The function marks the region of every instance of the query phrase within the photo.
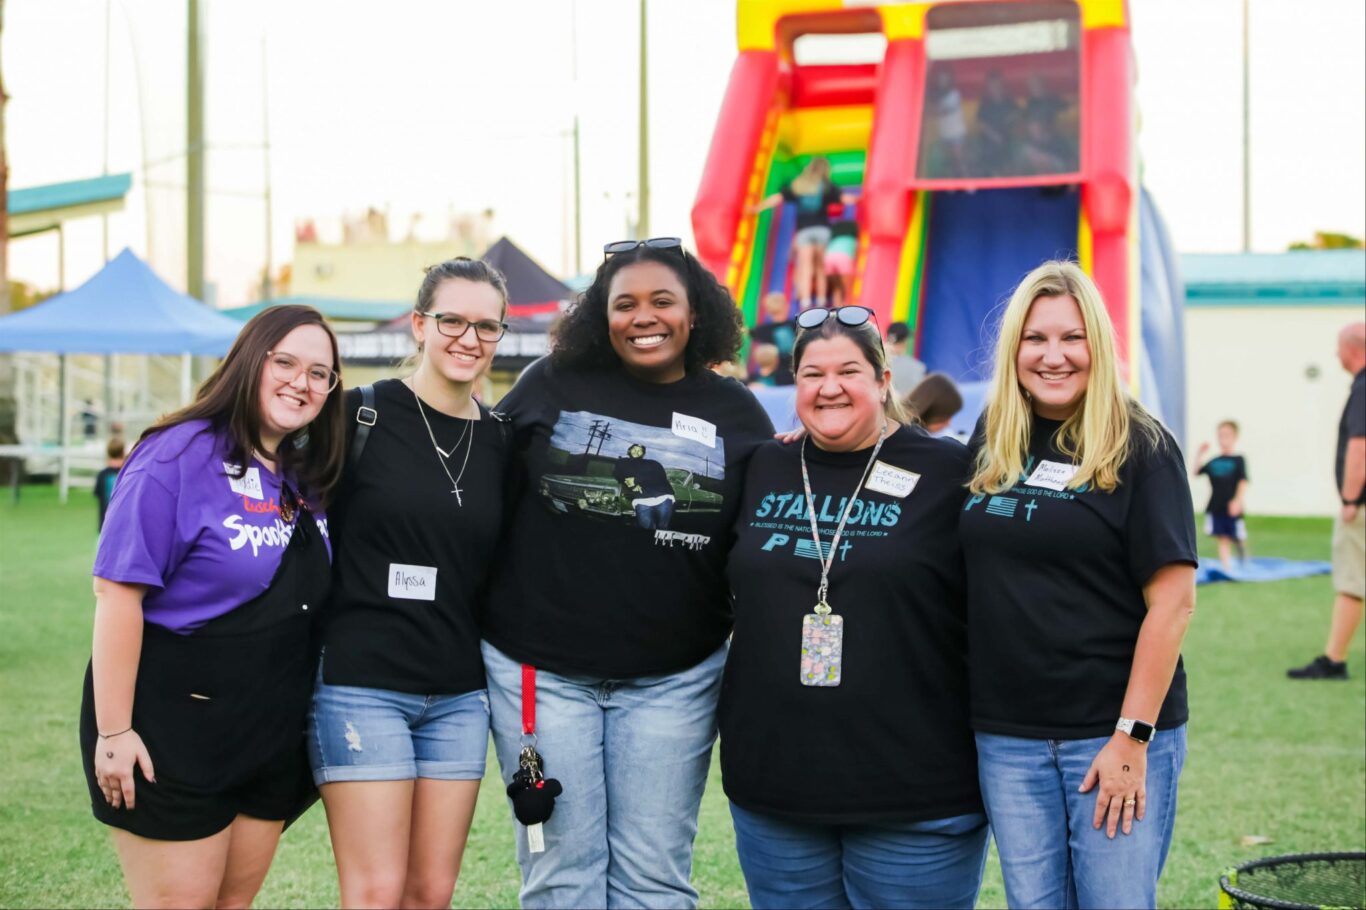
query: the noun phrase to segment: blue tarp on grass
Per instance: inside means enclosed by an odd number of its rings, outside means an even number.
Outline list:
[[[1201,584],[1225,581],[1248,582],[1260,582],[1281,580],[1327,574],[1331,573],[1331,564],[1323,561],[1306,561],[1267,557],[1254,557],[1241,562],[1234,562],[1231,568],[1226,570],[1217,559],[1201,558],[1196,577],[1197,584]]]

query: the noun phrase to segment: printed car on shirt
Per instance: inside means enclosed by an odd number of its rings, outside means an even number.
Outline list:
[[[572,509],[604,516],[634,518],[634,511],[631,498],[617,481],[610,477],[586,475],[542,475],[539,491],[557,510],[567,512]],[[703,489],[690,471],[678,468],[666,468],[665,473],[675,495],[675,512],[720,512],[723,496]]]

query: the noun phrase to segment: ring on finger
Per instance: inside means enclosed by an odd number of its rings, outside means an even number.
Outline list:
[[[1135,797],[1130,797],[1123,800],[1123,805],[1127,807],[1135,805],[1137,801]]]

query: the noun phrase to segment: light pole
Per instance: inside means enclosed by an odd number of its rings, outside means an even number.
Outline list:
[[[648,84],[647,30],[647,0],[640,0],[640,31],[639,46],[640,50],[639,73],[639,165],[637,198],[638,208],[636,223],[639,238],[644,238],[649,236],[649,155]]]

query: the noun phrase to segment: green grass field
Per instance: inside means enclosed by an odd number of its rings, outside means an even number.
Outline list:
[[[1175,840],[1159,893],[1163,907],[1215,906],[1219,870],[1260,856],[1301,851],[1366,849],[1366,676],[1360,632],[1350,657],[1352,680],[1347,683],[1294,683],[1284,677],[1284,668],[1307,661],[1321,649],[1332,597],[1327,577],[1245,586],[1204,586],[1185,650],[1193,714]],[[103,828],[91,819],[78,753],[76,728],[80,683],[89,648],[92,602],[88,572],[96,541],[93,500],[77,492],[63,508],[50,488],[27,488],[19,505],[0,493],[0,789],[0,907],[115,907],[128,905],[118,867]],[[509,817],[495,775],[485,784],[454,902],[457,907],[516,907],[517,879]],[[338,894],[322,810],[315,809],[287,834],[257,904],[264,907],[336,906]],[[705,907],[739,907],[747,904],[716,766],[704,801],[693,875]],[[1328,559],[1329,522],[1317,520],[1252,519],[1249,523],[1255,553],[1305,559]],[[989,863],[980,906],[1005,906],[995,859]],[[1247,834],[1272,838],[1267,846],[1240,846]]]

